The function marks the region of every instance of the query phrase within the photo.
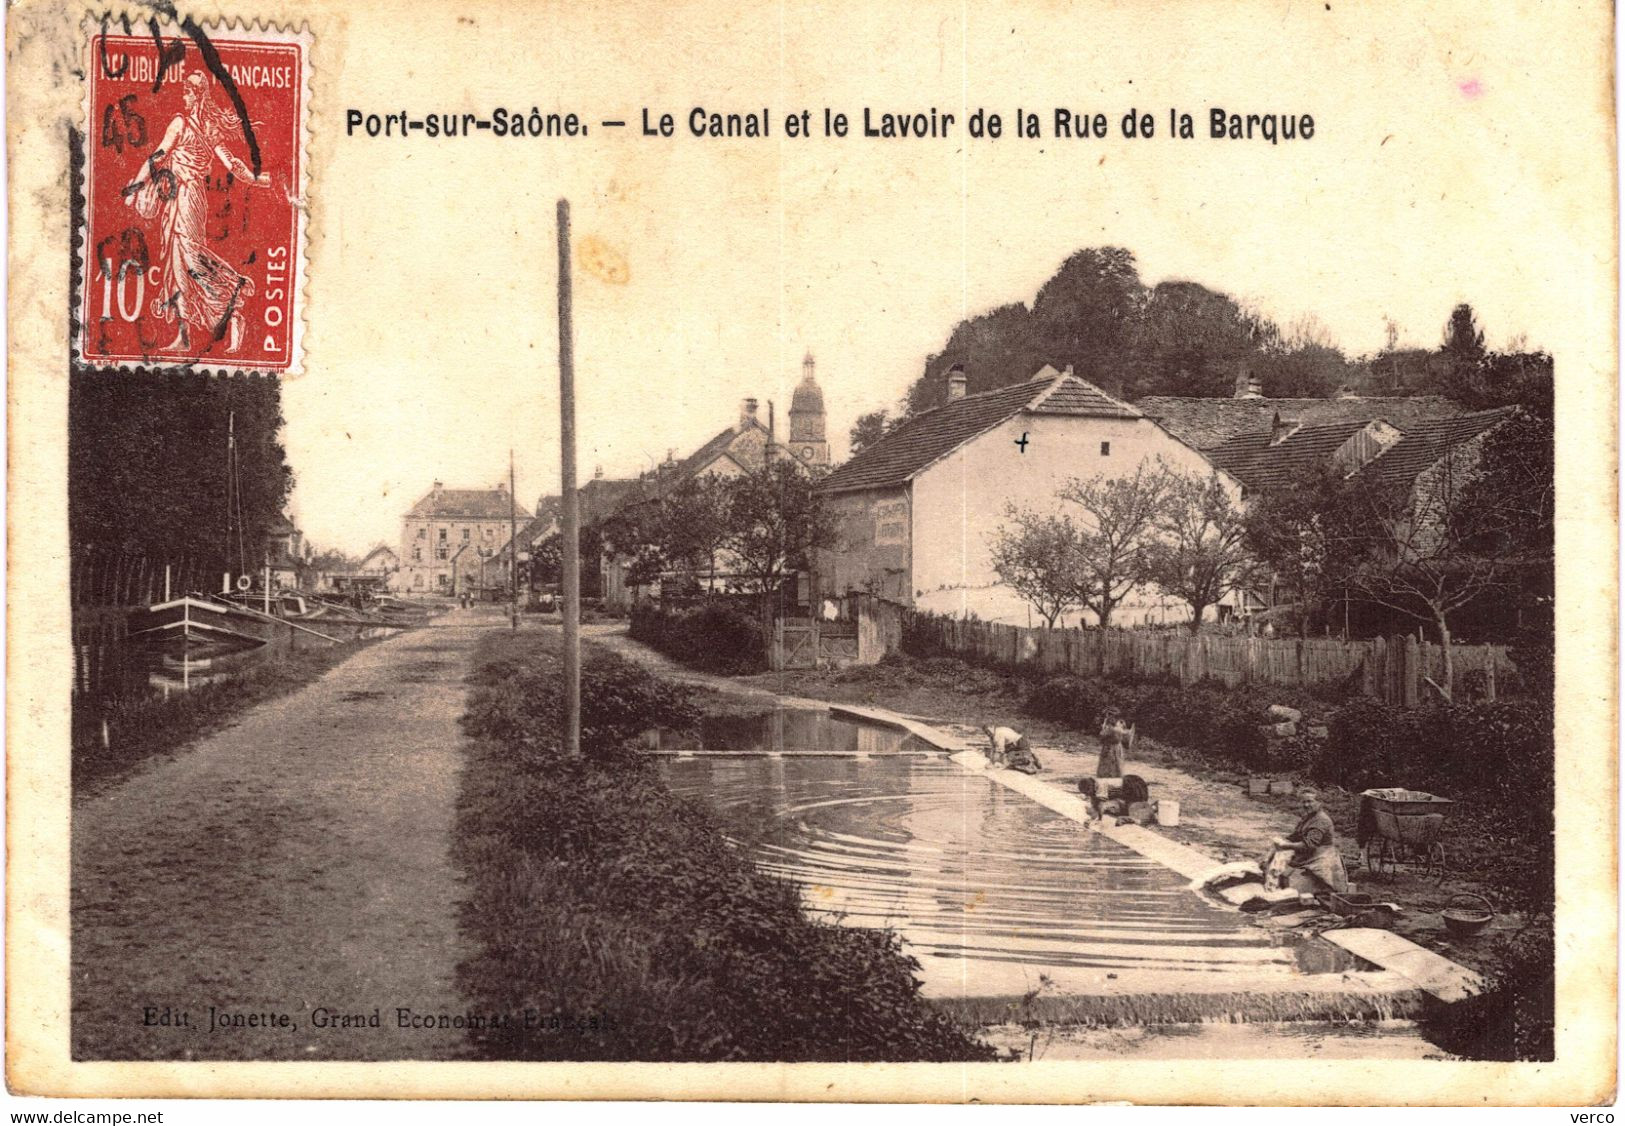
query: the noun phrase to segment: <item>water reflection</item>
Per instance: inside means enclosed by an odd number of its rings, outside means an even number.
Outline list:
[[[1295,975],[1303,971],[1294,949],[1236,913],[1218,909],[1189,891],[1177,874],[1021,796],[937,757],[897,755],[872,759],[836,758],[701,757],[665,760],[664,768],[673,789],[709,803],[762,868],[800,884],[808,906],[852,925],[894,927],[924,967],[929,992],[975,991],[972,977],[991,982],[1088,969],[1098,978],[1146,973]],[[1320,970],[1347,968],[1330,962]]]
[[[934,748],[909,734],[886,727],[840,719],[823,709],[781,708],[765,715],[704,717],[697,732],[657,731],[650,744],[653,749],[691,751],[695,750],[846,754],[934,753]]]

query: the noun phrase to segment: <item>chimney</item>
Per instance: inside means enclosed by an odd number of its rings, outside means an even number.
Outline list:
[[[950,401],[964,398],[966,394],[968,381],[963,364],[955,363],[948,371],[948,397]]]
[[[507,488],[507,483],[504,481],[499,481],[496,487],[496,491],[503,494],[506,494]]]
[[[1356,401],[1362,398],[1358,393],[1349,383],[1344,383],[1338,389],[1336,393],[1336,399],[1344,401]]]
[[[1270,446],[1278,445],[1299,428],[1299,424],[1293,421],[1284,421],[1278,411],[1273,414]]]
[[[753,397],[744,399],[742,404],[739,429],[743,432],[756,422],[756,418],[758,406],[758,400]]]
[[[1262,389],[1259,379],[1243,367],[1236,378],[1234,397],[1238,399],[1253,399],[1262,398]]]
[[[433,483],[431,493],[432,496],[437,496],[442,492],[443,486],[443,482],[437,479]]]
[[[602,464],[595,465],[594,474],[594,480],[602,480],[604,477],[604,470]]]

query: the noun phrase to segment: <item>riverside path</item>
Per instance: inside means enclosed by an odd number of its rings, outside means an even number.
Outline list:
[[[498,620],[461,610],[363,650],[305,688],[247,711],[228,727],[74,804],[72,832],[72,1049],[77,1059],[454,1059],[466,1055],[465,1032],[450,1025],[469,1012],[456,987],[460,877],[450,858],[454,811],[463,757],[464,681],[476,643]]]

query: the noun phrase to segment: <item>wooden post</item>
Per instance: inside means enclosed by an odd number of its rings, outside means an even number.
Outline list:
[[[510,446],[510,540],[508,545],[510,554],[510,582],[511,630],[517,631],[519,618],[518,613],[517,560],[518,553],[515,488],[516,482],[513,448]]]
[[[564,750],[567,756],[580,757],[581,702],[580,697],[580,635],[579,512],[576,484],[570,217],[569,201],[560,198],[557,206],[558,291],[561,467],[564,670],[566,694],[566,726]]]

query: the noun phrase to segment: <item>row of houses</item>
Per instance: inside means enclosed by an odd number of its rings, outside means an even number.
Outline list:
[[[791,458],[813,472],[839,527],[836,546],[820,555],[808,587],[829,598],[861,591],[920,609],[1027,625],[1030,609],[994,572],[992,542],[1010,504],[1043,509],[1072,478],[1132,476],[1142,465],[1159,460],[1178,471],[1216,474],[1234,501],[1290,485],[1320,467],[1334,466],[1384,484],[1425,482],[1441,461],[1468,457],[1508,411],[1473,412],[1439,397],[1361,397],[1344,391],[1327,399],[1271,398],[1245,374],[1230,398],[1147,397],[1132,403],[1117,399],[1071,370],[1045,366],[1027,382],[969,396],[963,370],[949,371],[945,404],[911,417],[837,467],[831,468],[824,399],[810,354],[792,400],[788,436],[778,436],[771,412],[764,423],[756,399],[744,400],[736,419],[684,458],[670,451],[665,462],[634,478],[612,479],[598,473],[578,491],[584,537],[583,591],[623,608],[650,592],[627,584],[626,560],[597,549],[596,529],[626,506],[655,502],[693,477],[746,474],[777,458]],[[408,592],[451,594],[506,582],[514,551],[533,554],[559,532],[560,498],[544,495],[532,511],[516,503],[502,484],[490,490],[447,489],[438,483],[403,516],[399,569],[390,585]],[[1114,613],[1119,625],[1172,623],[1188,618],[1188,607],[1153,590],[1139,592]],[[1228,595],[1219,616],[1243,615],[1264,607],[1256,593]],[[1089,624],[1089,616],[1073,614],[1065,624]]]
[[[1472,412],[1438,397],[1363,398],[1344,391],[1329,399],[1267,398],[1255,380],[1242,376],[1232,399],[1151,397],[1128,404],[1073,373],[1045,366],[1029,382],[967,396],[963,371],[949,371],[947,403],[905,422],[837,468],[820,485],[840,519],[840,543],[823,561],[822,587],[830,596],[863,591],[920,609],[1013,624],[1029,624],[1031,608],[994,573],[992,542],[1010,506],[1056,507],[1055,495],[1073,478],[1132,476],[1145,463],[1160,460],[1177,471],[1216,474],[1235,503],[1300,480],[1326,466],[1386,484],[1423,482],[1444,459],[1472,458],[1481,439],[1511,412]],[[1189,607],[1151,591],[1138,591],[1114,613],[1116,624],[1135,625],[1189,621]],[[1264,608],[1256,592],[1232,592],[1218,608],[1220,618]],[[1064,624],[1094,624],[1086,611],[1069,615]]]

